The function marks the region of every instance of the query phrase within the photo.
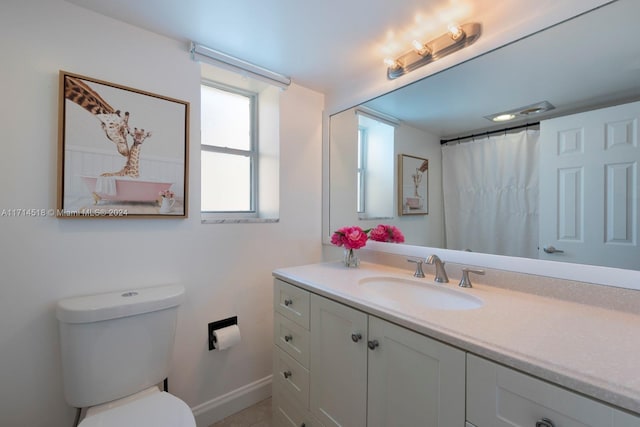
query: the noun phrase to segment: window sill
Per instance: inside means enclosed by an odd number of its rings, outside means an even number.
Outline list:
[[[218,219],[201,219],[201,224],[236,224],[259,223],[278,223],[280,218],[220,218]]]

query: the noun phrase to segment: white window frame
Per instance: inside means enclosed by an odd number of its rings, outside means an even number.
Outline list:
[[[259,204],[259,134],[258,112],[259,94],[254,92],[206,79],[201,80],[201,87],[206,86],[238,95],[245,96],[250,99],[250,149],[246,150],[236,149],[223,146],[210,145],[201,143],[201,151],[214,152],[240,156],[249,157],[250,161],[250,208],[246,211],[211,211],[201,210],[201,215],[204,220],[217,220],[226,218],[231,219],[245,219],[258,218]]]
[[[358,166],[357,170],[358,182],[358,200],[357,213],[362,214],[366,213],[366,197],[365,199],[366,190],[365,186],[366,184],[367,154],[367,141],[368,133],[366,127],[358,126]]]

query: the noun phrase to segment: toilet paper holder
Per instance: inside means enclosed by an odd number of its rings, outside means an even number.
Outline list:
[[[236,325],[238,324],[237,315],[229,318],[209,323],[208,326],[208,331],[209,351],[213,350],[215,349],[216,339],[213,331],[220,329],[225,328],[229,326]]]

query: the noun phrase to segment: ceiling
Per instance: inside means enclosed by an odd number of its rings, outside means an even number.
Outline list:
[[[353,83],[372,87],[374,82],[365,79],[380,79],[386,85],[386,70],[382,60],[388,56],[396,56],[407,51],[413,38],[428,40],[444,33],[449,23],[482,22],[484,34],[477,44],[481,48],[487,49],[491,47],[487,42],[504,43],[494,36],[504,33],[512,37],[519,31],[533,31],[549,24],[550,20],[561,20],[606,1],[604,0],[537,0],[534,8],[529,0],[346,0],[301,1],[297,0],[233,0],[183,0],[179,1],[139,0],[66,0],[71,3],[130,24],[185,42],[194,41],[260,66],[291,77],[294,82],[326,94],[352,88]]]

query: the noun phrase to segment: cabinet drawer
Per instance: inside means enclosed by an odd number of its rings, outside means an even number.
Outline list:
[[[545,418],[553,422],[556,427],[628,427],[640,425],[640,418],[636,417],[604,404],[527,375],[470,354],[467,354],[467,420],[479,427],[530,427]]]
[[[305,368],[309,369],[309,331],[303,328],[297,324],[289,320],[278,313],[274,315],[274,343],[301,364]]]
[[[309,409],[309,371],[278,347],[274,345],[274,358],[273,379],[275,389],[280,390],[290,395],[305,409]]]
[[[292,399],[287,393],[280,390],[274,390],[272,404],[274,426],[283,427],[322,427],[322,425],[311,415],[309,411],[303,408]]]
[[[274,305],[275,311],[279,313],[308,330],[309,328],[309,292],[301,289],[275,278],[274,283]]]

